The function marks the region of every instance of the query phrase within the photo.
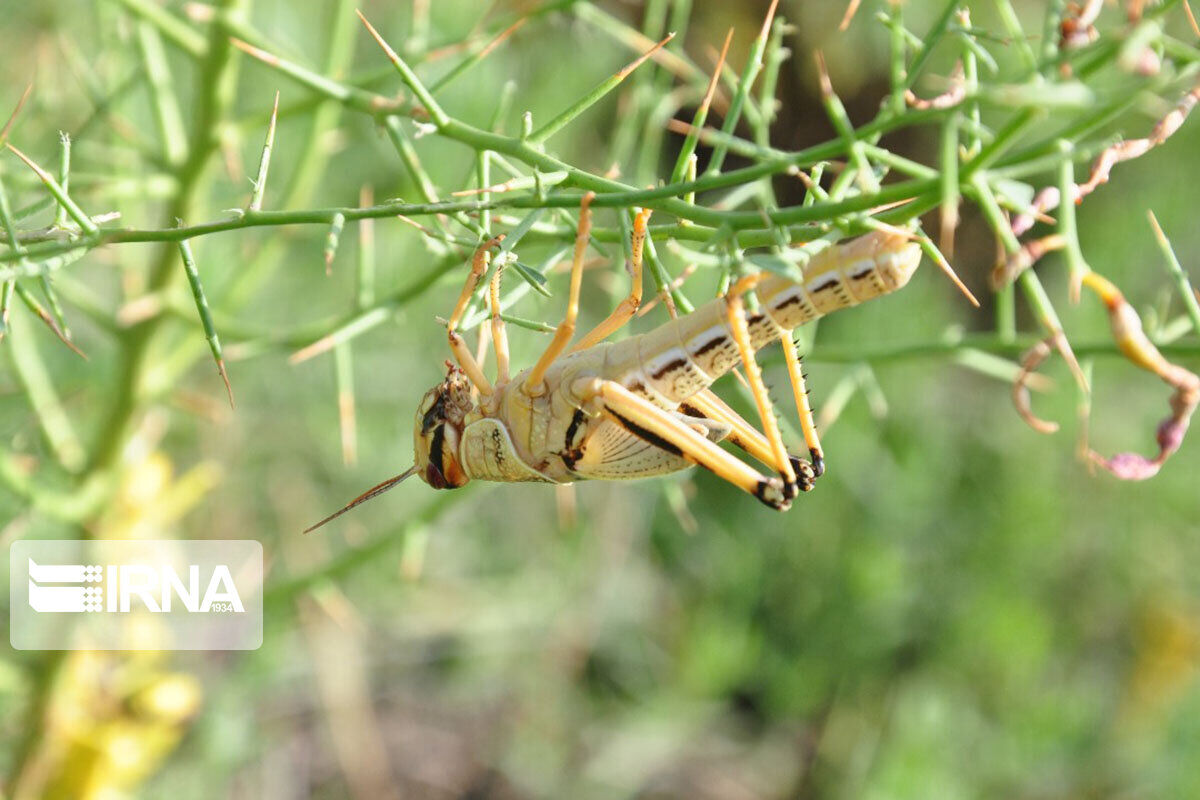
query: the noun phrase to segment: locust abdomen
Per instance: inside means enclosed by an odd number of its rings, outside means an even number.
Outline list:
[[[876,232],[822,250],[807,263],[801,283],[774,274],[756,287],[760,308],[745,313],[754,350],[778,340],[781,335],[826,314],[899,289],[905,285],[920,262],[920,247],[899,233]],[[739,361],[739,353],[729,327],[726,298],[719,298],[694,311],[655,330],[612,345],[605,353],[604,374],[663,407],[673,408],[723,375]]]

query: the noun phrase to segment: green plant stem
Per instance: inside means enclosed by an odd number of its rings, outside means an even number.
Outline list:
[[[150,86],[152,103],[164,161],[169,165],[181,165],[187,158],[187,138],[175,88],[176,84],[171,74],[158,29],[145,20],[136,25],[138,47]]]
[[[295,161],[296,167],[279,204],[283,209],[310,204],[329,162],[324,151],[328,134],[335,129],[342,117],[343,105],[322,96],[314,111],[307,135]],[[237,307],[243,305],[277,266],[286,247],[282,237],[271,237],[246,267],[239,271],[229,287],[217,296],[222,304]],[[342,74],[348,69],[353,52],[353,40],[360,28],[353,14],[354,0],[339,0],[331,11],[331,24],[330,42],[324,65],[327,74]]]
[[[763,246],[777,243],[776,227],[788,228],[791,241],[800,242],[812,238],[812,223],[862,211],[881,205],[936,194],[940,184],[936,178],[916,179],[888,185],[875,194],[852,195],[845,200],[813,203],[757,212],[704,211],[675,199],[674,194],[700,190],[703,184],[725,184],[734,172],[660,188],[598,195],[592,207],[626,207],[632,205],[692,209],[687,216],[701,218],[712,226],[687,225],[667,226],[663,229],[683,239],[704,240],[719,228],[736,230],[741,246]],[[575,208],[581,195],[563,194],[539,198],[535,195],[509,195],[504,193],[486,202],[475,200],[420,204],[392,203],[361,208],[341,207],[287,211],[248,212],[225,220],[175,228],[143,229],[104,229],[91,236],[61,241],[48,241],[26,247],[26,255],[32,259],[41,259],[84,248],[90,249],[107,244],[130,242],[175,242],[219,232],[297,224],[331,224],[339,214],[347,221],[398,216],[420,216],[495,209]],[[0,254],[0,264],[18,261],[20,256],[10,251]],[[741,173],[757,176],[772,172],[749,167]],[[599,241],[615,241],[614,233],[598,232]],[[16,270],[0,271],[0,281],[8,278]]]
[[[944,358],[966,350],[977,350],[1014,359],[1018,359],[1042,337],[1021,334],[1010,341],[995,335],[967,336],[956,342],[935,341],[864,348],[857,347],[822,346],[804,357],[806,362],[823,363],[890,362],[924,358]],[[1072,350],[1080,357],[1098,356],[1120,358],[1126,357],[1114,342],[1102,340],[1093,342],[1073,343]],[[1178,342],[1159,346],[1160,351],[1168,357],[1191,358],[1200,357],[1200,342]]]
[[[207,53],[199,72],[197,84],[200,88],[197,104],[194,134],[188,148],[188,157],[176,174],[177,192],[165,215],[169,223],[189,217],[200,190],[206,165],[218,145],[218,128],[233,100],[236,76],[234,49],[223,22],[227,17],[244,13],[247,0],[223,0],[216,12],[209,33]],[[104,472],[114,468],[139,414],[140,405],[145,401],[144,384],[152,345],[164,322],[164,317],[154,317],[132,326],[125,339],[120,373],[114,398],[99,429],[102,433],[93,448],[88,468],[89,472]],[[178,277],[179,271],[173,266],[177,248],[168,243],[188,237],[160,239],[164,244],[152,268],[148,291],[161,293]]]
[[[1059,167],[1058,184],[1061,200],[1058,211],[1058,231],[1066,243],[1064,253],[1069,272],[1071,287],[1079,287],[1085,274],[1090,271],[1082,253],[1076,222],[1074,195],[1075,191],[1074,168],[1073,162],[1065,158]],[[1071,144],[1065,140],[1060,143],[1060,150],[1065,154],[1070,154]]]
[[[40,423],[45,439],[59,464],[69,472],[78,471],[85,462],[85,451],[68,414],[63,406],[34,339],[34,331],[28,320],[28,315],[21,315],[10,322],[15,328],[9,344],[11,349],[13,370],[23,389]]]
[[[234,406],[233,393],[226,369],[219,338],[214,324],[195,259],[188,241],[184,240],[178,244],[185,273],[200,321],[215,364],[227,391],[230,407]]]
[[[1200,305],[1188,275],[1179,261],[1169,241],[1152,212],[1148,211],[1148,217],[1155,234],[1156,240],[1163,255],[1168,272],[1176,284],[1177,289],[1192,324],[1193,332],[1200,335]]]
[[[732,134],[738,123],[750,92],[763,66],[763,58],[769,38],[778,0],[772,0],[765,20],[747,55],[747,60],[728,111],[725,115],[721,129],[723,133]],[[718,145],[711,157],[705,173],[715,174],[720,172],[728,151],[726,147]],[[770,123],[760,120],[757,124],[761,126]]]
[[[276,131],[278,113],[279,95],[277,90],[275,97],[256,176],[254,179],[251,199],[247,209],[252,212],[261,210],[263,203]]]
[[[667,38],[660,42],[640,57],[599,84],[578,101],[545,124],[528,135],[524,140],[531,145],[538,145],[560,130],[622,83],[635,69],[649,59],[651,55],[673,38],[674,34],[669,34]]]
[[[60,132],[60,165],[58,181],[63,188],[64,192],[69,192],[71,163],[71,136],[64,132]],[[60,229],[65,228],[67,223],[67,216],[66,209],[59,204],[56,209],[52,227]]]
[[[961,5],[960,0],[949,0],[924,37],[921,45],[915,52],[904,82],[904,89],[911,89],[920,75],[938,43],[945,35],[955,13]]]
[[[98,228],[88,215],[84,213],[68,194],[63,186],[51,175],[39,165],[10,143],[6,146],[23,161],[38,177],[60,205],[72,218],[86,234],[92,235],[97,234]]]
[[[198,59],[204,57],[210,43],[185,22],[167,11],[160,5],[149,0],[118,0],[125,8],[137,17],[153,26],[166,39],[192,57]]]
[[[1016,10],[1010,0],[994,0],[994,4],[1008,35],[1009,39],[1029,72],[1035,72],[1039,66],[1037,57],[1020,24]]]
[[[422,105],[436,127],[440,129],[444,127],[450,119],[423,84],[409,65],[383,38],[367,20],[365,16],[359,10],[358,15],[370,34],[375,38],[393,64],[403,81]]]

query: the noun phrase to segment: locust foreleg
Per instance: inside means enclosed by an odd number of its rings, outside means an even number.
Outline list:
[[[488,251],[502,241],[504,237],[500,235],[483,243],[476,251],[472,260],[472,268],[447,325],[447,334],[450,347],[457,361],[475,388],[483,395],[493,395],[494,388],[484,375],[479,365],[457,329],[479,281],[487,271],[490,257]]]

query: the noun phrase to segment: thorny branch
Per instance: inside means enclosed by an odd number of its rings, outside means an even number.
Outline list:
[[[66,153],[60,179],[14,147],[58,208],[54,225],[19,229],[10,213],[0,234],[0,320],[8,315],[12,286],[47,277],[100,247],[141,241],[178,245],[219,232],[309,224],[326,226],[322,260],[331,267],[345,223],[393,216],[416,227],[441,257],[433,268],[400,291],[373,297],[339,318],[308,323],[289,330],[255,331],[203,303],[202,266],[192,263],[188,275],[206,337],[224,375],[216,328],[225,328],[231,359],[285,347],[313,354],[343,346],[389,319],[391,311],[418,296],[499,224],[514,226],[506,245],[570,242],[574,229],[564,210],[576,207],[584,193],[595,192],[595,208],[652,208],[661,222],[648,229],[648,271],[671,312],[690,307],[680,287],[697,268],[718,269],[726,286],[751,250],[777,259],[791,270],[803,264],[805,242],[912,222],[935,208],[943,215],[942,241],[948,253],[962,199],[977,203],[1008,251],[993,281],[1006,287],[1051,251],[1065,253],[1074,282],[1102,280],[1083,268],[1072,216],[1063,209],[1055,232],[1021,243],[1020,238],[1061,205],[1064,184],[1046,186],[1027,204],[1007,196],[996,176],[1016,182],[1092,159],[1088,180],[1068,184],[1067,200],[1076,204],[1109,179],[1114,167],[1159,147],[1179,129],[1200,98],[1195,50],[1173,45],[1161,22],[1182,4],[1170,1],[1149,8],[1127,3],[1128,28],[1105,30],[1104,3],[1050,4],[1046,29],[1060,36],[1036,54],[1007,3],[999,3],[1005,36],[982,36],[959,3],[949,2],[922,39],[904,28],[901,4],[889,4],[880,18],[891,34],[891,92],[874,118],[855,126],[823,71],[821,96],[838,135],[829,141],[789,152],[769,145],[770,99],[752,91],[760,70],[767,85],[789,51],[782,45],[786,22],[769,15],[755,37],[741,80],[720,59],[716,71],[702,70],[669,35],[657,43],[584,3],[552,2],[436,50],[395,48],[363,18],[364,25],[404,84],[403,93],[380,94],[378,71],[358,81],[337,78],[340,69],[315,70],[276,54],[280,49],[239,15],[214,10],[191,21],[211,28],[207,38],[171,16],[150,12],[141,21],[192,58],[225,68],[241,53],[303,88],[312,103],[273,109],[250,201],[229,216],[197,224],[153,228],[115,227],[110,214],[84,212],[68,184]],[[551,119],[512,136],[474,125],[447,112],[438,100],[438,90],[487,58],[530,21],[552,13],[573,13],[623,43],[637,58]],[[388,201],[354,207],[262,208],[277,118],[319,103],[368,116],[386,129],[425,202]],[[687,135],[667,183],[590,171],[555,155],[543,142],[618,88],[657,67],[659,84],[677,80],[701,110],[687,122],[667,112],[665,125]],[[502,179],[438,194],[424,171],[415,138],[433,135],[465,145],[509,173]],[[1144,138],[1112,143],[1095,137],[1138,93],[1166,91],[1187,79],[1194,84]],[[937,127],[942,138],[939,160],[927,165],[893,153],[879,143],[888,133],[919,126]],[[1073,348],[1039,282],[1019,281],[1055,346],[1074,364]],[[1138,347],[1142,363],[1176,387],[1178,411],[1165,433],[1180,438],[1192,404],[1183,375],[1148,356],[1147,340]],[[203,159],[219,142],[210,130],[183,148],[165,143],[188,157],[177,165],[191,192]],[[1053,138],[1038,140],[1036,123],[1048,96],[1060,98],[1057,111],[1078,114]],[[1142,81],[1109,97],[1097,89],[1096,75],[1109,63]],[[795,174],[808,188],[803,204],[778,205],[772,177]],[[702,145],[746,159],[748,166],[723,171],[718,160],[697,176],[697,151]],[[511,272],[523,279],[500,302],[505,309],[529,288],[546,292],[530,268],[515,260]],[[158,94],[161,130],[171,130],[171,84],[156,72],[150,88]],[[463,59],[437,82],[426,85],[419,74],[425,62],[457,54]],[[1025,388],[1039,357],[1014,366],[1014,397],[1030,420]],[[925,69],[936,49],[958,50],[952,75],[938,80]],[[988,47],[1012,47],[1020,57],[1017,71],[1002,74]],[[136,325],[183,312],[155,295]],[[624,227],[595,227],[593,242],[624,241]],[[215,123],[212,111],[230,99],[225,87],[210,96],[204,124]],[[1116,333],[1115,353],[1140,340],[1127,325]],[[847,4],[841,27],[865,23],[856,1]],[[656,239],[680,264],[673,275],[654,250]],[[726,116],[720,128],[704,126],[709,104]],[[65,322],[44,309],[39,316],[65,335]],[[1011,351],[1014,339],[1001,331],[991,346]],[[546,325],[509,314],[505,317],[537,331]],[[917,95],[921,79],[943,93]],[[524,219],[490,214],[495,211],[530,212]],[[929,241],[927,252],[948,268],[947,261]],[[714,101],[719,83],[732,100]],[[755,135],[739,136],[739,118]],[[0,141],[13,135],[10,119]],[[548,208],[558,217],[537,219]]]
[[[1115,166],[1142,156],[1170,139],[1200,100],[1200,52],[1168,31],[1181,9],[1196,30],[1186,2],[1126,2],[1120,21],[1102,1],[1048,2],[1043,35],[1028,35],[1009,0],[994,2],[1005,30],[994,36],[972,26],[965,3],[947,2],[921,37],[907,28],[900,0],[878,4],[889,44],[889,89],[874,117],[856,125],[822,70],[821,101],[837,136],[794,151],[771,145],[779,67],[788,56],[788,23],[772,9],[750,43],[741,75],[714,54],[715,70],[704,69],[687,54],[702,47],[662,29],[649,36],[588,2],[552,0],[433,50],[418,31],[400,48],[368,24],[388,63],[349,78],[356,27],[351,3],[339,2],[328,55],[319,70],[282,56],[283,48],[254,27],[243,0],[187,5],[188,19],[143,0],[119,4],[138,30],[142,61],[110,91],[90,72],[84,76],[95,107],[74,138],[96,144],[95,126],[107,125],[144,172],[133,179],[106,172],[89,185],[71,166],[70,138],[63,138],[57,172],[24,153],[37,152],[16,124],[28,88],[0,132],[9,188],[42,194],[10,207],[0,185],[0,338],[14,313],[32,313],[73,349],[64,313],[85,313],[117,347],[114,391],[86,428],[100,432],[89,447],[77,440],[48,380],[25,393],[51,444],[49,460],[0,450],[0,482],[34,511],[95,531],[112,500],[141,418],[208,349],[223,380],[226,360],[291,350],[293,362],[331,352],[338,361],[338,407],[348,454],[354,403],[348,358],[356,338],[385,324],[448,273],[480,242],[506,237],[492,268],[521,279],[501,298],[497,273],[479,276],[496,318],[545,332],[553,327],[505,312],[528,291],[547,293],[545,281],[576,232],[568,211],[594,192],[594,207],[617,210],[618,224],[592,229],[594,245],[627,241],[630,208],[653,209],[657,220],[645,239],[647,274],[671,316],[690,307],[681,290],[689,276],[706,269],[726,288],[748,269],[801,270],[813,243],[941,214],[943,249],[950,254],[962,200],[976,204],[1002,245],[996,332],[882,346],[819,346],[812,359],[865,364],[928,356],[954,361],[1013,384],[1013,401],[1029,423],[1048,433],[1053,426],[1033,416],[1028,392],[1047,383],[1035,372],[1054,347],[1071,365],[1083,392],[1089,391],[1075,355],[1119,353],[1171,386],[1170,415],[1158,426],[1156,455],[1087,456],[1121,479],[1150,478],[1179,447],[1200,397],[1200,378],[1168,357],[1200,357],[1197,339],[1157,345],[1119,290],[1083,262],[1073,207],[1109,179]],[[354,304],[335,317],[258,331],[234,314],[280,263],[279,235],[235,279],[234,301],[208,300],[204,259],[192,256],[191,241],[224,232],[318,224],[326,231],[313,262],[332,268],[346,223],[384,218],[407,221],[427,240],[433,263],[391,291],[376,291],[368,240],[361,239]],[[504,134],[504,113],[483,126],[455,116],[440,91],[550,15],[566,15],[618,42],[629,65],[536,126],[528,113],[518,134]],[[358,114],[384,129],[421,202],[373,201],[367,186],[356,208],[312,201],[325,165],[321,142],[338,130],[342,113]],[[265,116],[231,119],[240,62],[295,84],[304,96],[272,109],[248,201],[232,212],[199,223],[209,161],[232,152],[230,130],[258,130]],[[50,283],[97,249],[137,242],[159,243],[135,293],[113,309],[97,298]],[[1098,295],[1109,313],[1112,342],[1071,342],[1031,266],[1050,253],[1064,254],[1073,282]],[[612,93],[622,95],[614,140],[625,144],[583,166],[554,148],[554,137]],[[422,163],[422,137],[437,137],[469,149],[477,181],[440,193]],[[286,195],[266,192],[272,154],[288,135],[284,119],[309,114],[313,123],[293,188]],[[122,182],[141,194],[154,182],[166,185],[160,224],[119,226],[104,206]],[[52,681],[46,680],[13,761],[19,795],[38,796],[37,753]],[[1113,144],[1113,121],[1148,95],[1176,103],[1145,137]],[[932,130],[940,146],[927,163],[891,151],[886,136],[917,127]],[[156,132],[141,132],[114,109],[145,87]],[[1043,329],[1035,334],[1017,332],[1014,281]],[[804,201],[782,205],[774,179],[785,176],[804,183]],[[515,257],[517,242],[552,250],[541,265],[530,266]],[[840,28],[872,23],[857,0],[848,0]],[[462,58],[429,85],[421,79],[434,59]],[[1037,179],[1051,184],[1040,192],[1013,197],[1006,188]],[[181,93],[171,71],[187,67],[197,91]],[[183,318],[190,335],[166,349],[163,338]],[[928,73],[932,62],[957,65],[941,81]],[[1075,183],[1074,165],[1093,161],[1087,181]],[[1058,230],[1020,242],[1041,221]],[[380,87],[397,73],[404,89],[390,94]],[[183,97],[193,100],[189,131],[183,126]],[[1175,285],[1186,294],[1192,287],[1178,264]],[[931,241],[921,240],[936,262],[949,264]],[[664,132],[685,134],[676,154]],[[463,319],[482,321],[471,297]],[[662,176],[650,169],[661,161],[674,167]],[[724,170],[726,155],[747,165]],[[185,279],[192,298],[175,298]],[[164,45],[181,58],[162,58]]]

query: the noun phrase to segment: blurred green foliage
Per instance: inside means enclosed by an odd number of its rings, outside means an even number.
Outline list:
[[[261,539],[269,558],[266,642],[257,653],[174,653],[169,668],[198,678],[204,704],[175,751],[135,797],[636,797],[1200,797],[1200,693],[1194,680],[1200,640],[1198,444],[1189,441],[1153,481],[1125,484],[1089,471],[1075,456],[1076,395],[1060,362],[1046,369],[1056,386],[1033,400],[1041,415],[1065,423],[1056,437],[1036,435],[1012,412],[1008,386],[939,357],[883,358],[870,363],[878,397],[856,390],[824,437],[830,473],[786,515],[775,514],[705,473],[627,484],[577,484],[571,496],[547,487],[475,485],[445,494],[413,481],[309,538],[298,531],[371,484],[410,465],[412,417],[422,392],[443,376],[445,316],[462,283],[456,266],[352,346],[358,463],[343,465],[334,357],[288,364],[286,347],[238,353],[239,333],[281,330],[339,315],[353,303],[360,231],[348,223],[329,278],[324,277],[325,226],[252,229],[193,241],[239,405],[228,411],[191,306],[152,346],[172,385],[138,422],[132,446],[157,453],[157,474],[132,507],[162,499],[194,467],[221,472],[214,489],[151,520],[160,536]],[[123,226],[155,227],[177,187],[166,164],[148,168],[137,143],[154,146],[155,112],[133,39],[138,1],[21,3],[0,3],[0,109],[13,104],[30,78],[36,86],[12,139],[44,165],[55,163],[58,129],[75,133],[71,192],[92,214],[120,210]],[[298,207],[357,206],[364,184],[377,200],[420,197],[386,135],[364,116],[345,113],[305,152],[315,113],[306,92],[251,58],[238,57],[229,119],[186,222],[195,224],[246,204],[274,91],[283,93],[265,209],[295,190]],[[1200,129],[1194,122],[1161,147],[1124,166],[1077,210],[1083,250],[1092,268],[1118,282],[1153,331],[1176,298],[1144,212],[1152,207],[1186,268],[1196,271],[1200,229],[1194,224]],[[503,129],[517,133],[523,111],[544,122],[630,60],[631,52],[570,11],[537,16],[437,97],[455,116],[486,127],[509,80],[517,89]],[[965,208],[954,264],[985,304],[974,311],[927,265],[904,292],[822,320],[808,368],[815,405],[862,375],[862,363],[823,360],[822,350],[854,355],[993,328],[985,279],[994,259],[993,236],[974,209]],[[126,244],[98,249],[56,277],[84,363],[22,313],[4,350],[32,341],[82,442],[104,440],[105,408],[120,391],[122,351],[73,297],[96,297],[110,310],[139,295],[159,244]],[[855,123],[867,120],[887,93],[887,34],[867,2],[847,32],[836,31],[845,4],[784,0],[792,59],[783,65],[774,145],[798,149],[830,137],[809,52],[819,47]],[[1117,357],[1094,358],[1091,438],[1100,451],[1149,450],[1167,389]],[[611,146],[632,148],[618,169],[638,186],[668,174],[675,152],[654,161],[616,136],[634,92],[657,92],[653,72],[587,111],[553,141],[558,156],[600,174],[610,167]],[[54,658],[6,650],[0,660],[0,774],[56,731],[31,714]],[[348,3],[255,2],[247,17],[284,57],[317,66]],[[736,25],[729,63],[740,70],[766,3],[694,3],[684,47],[700,65]],[[437,260],[411,226],[384,218],[374,223],[378,296],[419,284]],[[8,354],[0,371],[0,442],[32,462],[51,457]],[[14,494],[0,493],[4,539],[111,533],[122,510],[112,505],[84,524],[56,521]],[[1062,260],[1050,255],[1038,268],[1074,342],[1107,342],[1107,319],[1094,299],[1070,306]],[[416,142],[431,180],[443,193],[474,184],[475,153],[432,135]],[[432,48],[472,37],[484,3],[433,2],[426,41]],[[402,85],[367,36],[355,28],[348,75],[378,74],[371,87],[388,96]],[[598,321],[626,291],[620,266],[587,273],[584,318]],[[414,3],[367,3],[362,10],[392,43],[410,41]],[[170,45],[165,56],[188,121],[198,88],[189,57]],[[16,208],[43,196],[37,180],[6,155],[3,176]],[[564,280],[554,276],[551,299],[529,294],[516,313],[553,322],[561,315]],[[1169,107],[1147,95],[1115,125],[1140,137]],[[514,366],[532,364],[545,337],[510,325]],[[894,149],[929,164],[936,159],[933,135],[904,132]],[[908,29],[924,32],[944,4],[917,0],[904,4]],[[167,3],[169,14],[204,31],[207,5]],[[95,97],[131,85],[83,136]],[[978,29],[1002,31],[992,3],[970,3]],[[1040,32],[1043,3],[1016,3],[1029,30]],[[598,3],[638,28],[641,4]],[[703,271],[685,287],[692,299],[707,297],[716,281]],[[753,408],[734,379],[717,386],[743,412]],[[1195,49],[1180,6],[1165,24]],[[781,202],[803,196],[796,180],[775,180]],[[546,242],[521,252],[524,263],[539,263],[554,247]],[[504,2],[489,20],[527,12],[533,4]],[[289,187],[307,163],[317,165],[310,189]],[[929,72],[949,75],[954,53],[937,53]],[[767,359],[767,381],[785,387],[783,364]],[[1103,30],[1121,31],[1121,12],[1105,8]],[[455,63],[449,57],[422,68],[428,81]],[[635,326],[645,330],[666,318],[660,307]]]

